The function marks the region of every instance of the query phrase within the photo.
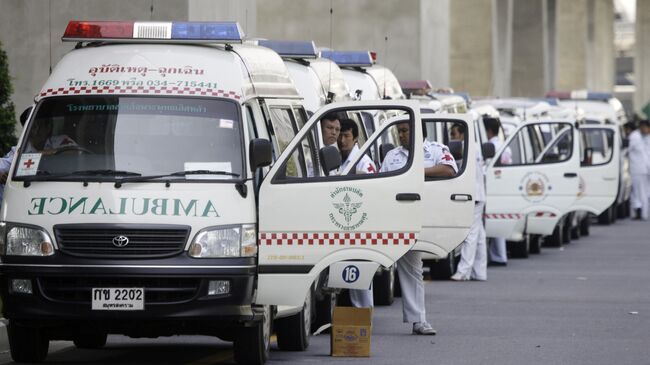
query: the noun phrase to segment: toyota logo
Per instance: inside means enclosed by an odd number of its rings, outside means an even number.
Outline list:
[[[112,243],[113,245],[120,248],[123,247],[127,246],[129,243],[129,238],[125,236],[115,236],[114,238],[113,236]]]

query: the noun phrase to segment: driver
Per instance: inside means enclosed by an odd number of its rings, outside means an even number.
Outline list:
[[[53,124],[51,120],[47,119],[36,123],[32,128],[29,139],[25,148],[24,153],[30,153],[39,152],[45,155],[51,155],[55,153],[60,149],[66,147],[76,147],[79,145],[71,138],[64,134],[56,135],[52,135]]]

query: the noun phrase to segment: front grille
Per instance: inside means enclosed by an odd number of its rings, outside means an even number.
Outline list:
[[[86,303],[91,304],[91,288],[145,288],[145,304],[169,304],[186,302],[197,296],[201,283],[201,279],[185,278],[139,278],[87,277],[44,277],[37,280],[42,293],[46,298],[55,301],[81,304]]]
[[[135,227],[128,225],[59,225],[54,227],[55,233],[60,252],[77,257],[100,258],[157,258],[175,255],[183,251],[188,238],[190,229],[186,226],[177,226]],[[115,237],[128,237],[128,244],[118,247],[114,242]]]

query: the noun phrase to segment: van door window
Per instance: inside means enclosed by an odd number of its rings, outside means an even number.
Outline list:
[[[284,151],[295,135],[298,129],[295,122],[291,109],[283,107],[270,107],[269,109],[271,122],[273,129],[273,145],[276,152],[275,155],[278,156]],[[305,176],[305,171],[304,160],[299,152],[291,155],[293,156],[287,162],[286,177],[301,177]]]

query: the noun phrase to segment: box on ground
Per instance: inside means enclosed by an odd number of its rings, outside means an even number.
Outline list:
[[[370,357],[371,336],[372,326],[371,322],[372,318],[372,308],[335,307],[333,314],[331,333],[331,356],[342,357]]]

